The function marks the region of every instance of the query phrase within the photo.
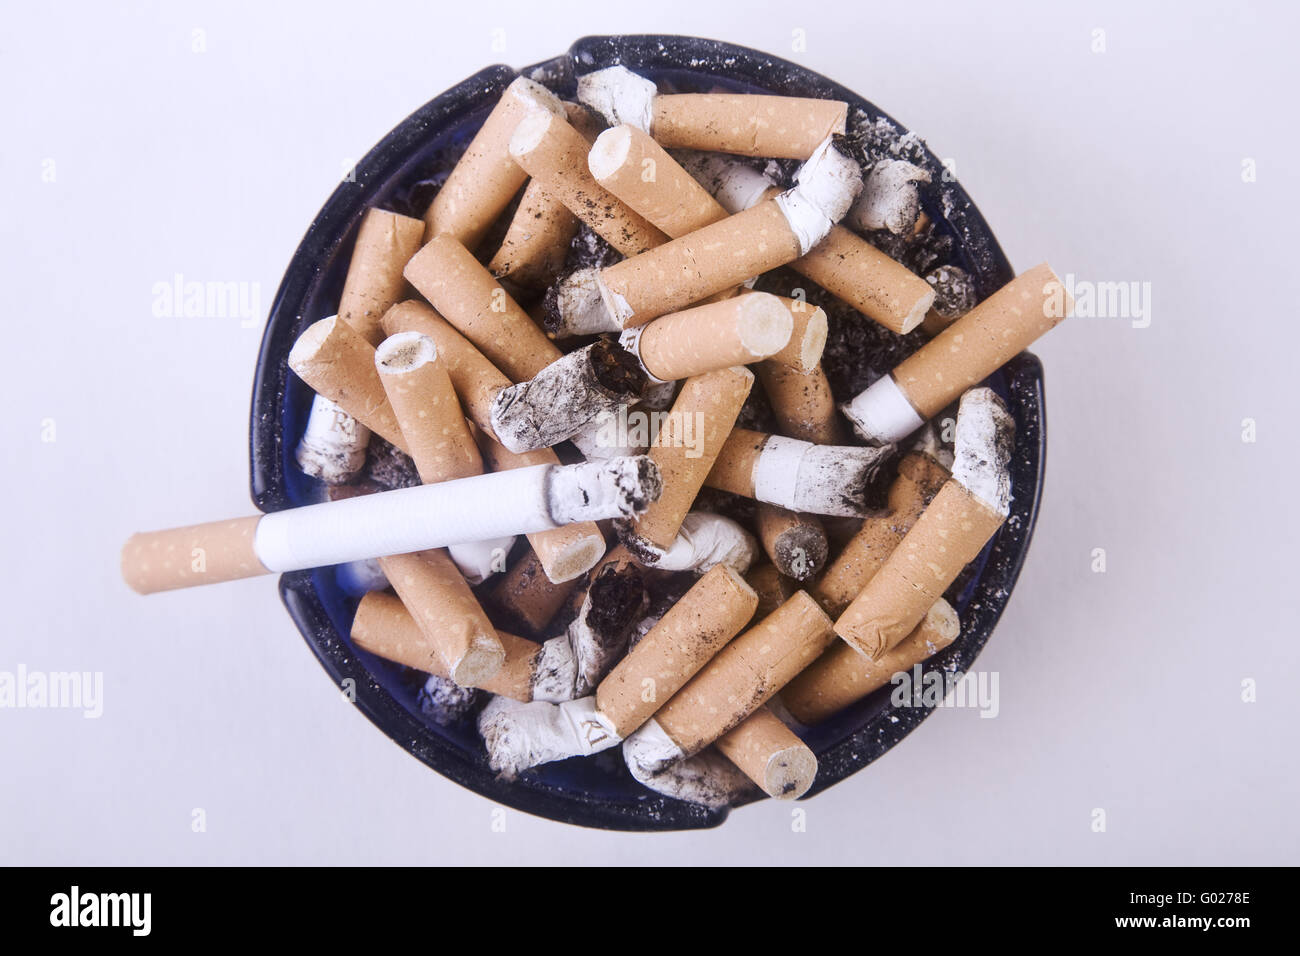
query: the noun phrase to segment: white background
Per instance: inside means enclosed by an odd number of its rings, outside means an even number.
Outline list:
[[[103,718],[56,710],[0,710],[0,862],[27,863],[823,862],[828,863],[1300,863],[1295,557],[1296,179],[1294,8],[1280,4],[920,4],[661,1],[590,6],[486,1],[467,4],[169,4],[50,12],[50,4],[13,5],[0,43],[3,324],[4,621],[0,628],[0,669],[103,671]],[[1082,280],[1150,282],[1151,327],[1120,318],[1072,318],[1035,348],[1046,363],[1050,449],[1044,506],[1024,576],[979,666],[1000,673],[1001,715],[941,710],[887,757],[806,805],[807,832],[792,832],[790,805],[770,802],[740,811],[713,833],[630,835],[582,830],[507,811],[505,833],[491,832],[493,805],[421,766],[342,701],[282,610],[271,578],[140,599],[117,576],[118,547],[131,531],[247,513],[247,409],[261,321],[154,317],[154,283],[187,280],[258,282],[263,316],[297,241],[346,168],[424,101],[492,61],[523,65],[557,54],[584,33],[682,32],[730,40],[792,58],[866,95],[949,157],[1019,270],[1044,260]],[[1106,549],[1107,573],[1091,571],[1095,548]],[[1258,441],[1242,442],[1244,418],[1256,420]],[[206,811],[207,832],[191,831],[193,809]],[[1241,701],[1245,679],[1256,681],[1258,701]],[[806,30],[807,51],[791,51],[794,30]],[[1106,810],[1106,832],[1092,831],[1094,808]],[[1256,161],[1257,182],[1242,182],[1246,158]],[[492,51],[494,28],[505,29],[505,52]],[[206,52],[193,53],[194,30],[205,30]]]

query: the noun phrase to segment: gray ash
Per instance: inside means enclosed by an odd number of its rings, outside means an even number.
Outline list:
[[[422,713],[441,726],[450,726],[463,720],[474,708],[479,700],[479,693],[476,689],[463,688],[451,681],[434,675],[429,675],[424,687],[417,694],[417,701]]]
[[[973,278],[963,269],[957,266],[945,265],[927,272],[924,277],[937,294],[933,307],[936,313],[946,319],[955,319],[969,312],[977,303],[977,293]]]
[[[363,469],[363,477],[387,490],[418,486],[422,482],[411,458],[378,435],[372,435],[367,451],[366,463]]]

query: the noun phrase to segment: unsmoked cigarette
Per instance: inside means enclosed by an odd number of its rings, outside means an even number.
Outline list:
[[[661,381],[680,379],[734,366],[745,365],[771,356],[788,346],[793,328],[792,314],[778,297],[762,292],[742,295],[664,316],[625,334],[625,345],[635,351],[647,372]]]
[[[121,557],[121,568],[124,580],[137,593],[144,594],[234,580],[271,572],[261,562],[254,547],[255,533],[262,516],[251,516],[131,536],[124,546]]]
[[[880,467],[890,455],[879,448],[821,445],[741,428],[733,428],[704,482],[710,487],[804,513],[853,517],[865,514],[867,493]]]
[[[374,364],[374,347],[349,325],[334,315],[310,325],[297,339],[288,356],[289,367],[313,390],[329,399],[362,424],[406,453],[407,445]]]
[[[775,799],[797,799],[811,787],[817,773],[817,760],[812,750],[765,705],[760,707],[736,727],[720,737],[716,743],[718,750],[739,768],[767,794]]]
[[[577,578],[556,585],[548,577],[536,552],[531,547],[503,575],[491,592],[493,603],[512,618],[520,622],[534,633],[541,632],[564,604],[577,583]]]
[[[425,227],[421,220],[371,207],[363,217],[349,264],[337,314],[373,346],[378,346],[383,337],[380,321],[385,313],[402,297],[406,284],[403,274],[405,265],[421,246]]]
[[[835,630],[850,646],[876,661],[913,631],[928,610],[998,530],[1007,516],[976,496],[956,479],[948,480],[889,557],[836,622]]]
[[[893,442],[905,437],[954,401],[961,393],[987,377],[1068,315],[1073,307],[1060,281],[1047,264],[1040,265],[1019,276],[954,323],[843,407],[861,437],[872,443]]]
[[[666,148],[697,149],[768,158],[807,159],[828,136],[845,134],[848,103],[841,101],[769,95],[705,93],[660,95],[654,98],[651,133],[656,141]]]
[[[433,200],[424,218],[427,241],[442,233],[452,236],[472,250],[526,181],[527,175],[510,157],[508,146],[516,125],[525,114],[536,108],[563,116],[563,106],[557,97],[538,83],[519,76],[508,86]]]
[[[636,127],[625,124],[600,133],[588,156],[589,168],[598,183],[671,238],[676,238],[725,218],[728,214],[721,204],[650,136]]]
[[[439,549],[410,554],[392,555],[379,558],[383,571],[431,646],[442,660],[448,678],[463,687],[477,687],[494,676],[504,662],[506,652],[492,625],[461,574],[444,550]]]
[[[506,280],[526,289],[544,289],[553,283],[563,267],[570,243],[577,230],[578,221],[562,202],[547,191],[540,181],[534,179],[529,182],[500,246],[488,265],[488,269],[495,278]]]
[[[753,381],[753,374],[745,367],[733,367],[690,378],[685,381],[671,410],[650,448],[649,455],[659,469],[663,482],[662,494],[636,521],[620,529],[624,541],[639,558],[653,560],[654,553],[668,550],[735,422]]]
[[[759,537],[769,558],[781,573],[797,581],[808,581],[823,567],[828,555],[828,543],[825,529],[815,516],[798,513],[760,502],[756,510],[756,515]]]
[[[900,460],[897,476],[889,489],[887,501],[888,509],[884,514],[868,516],[822,575],[810,588],[810,592],[830,616],[839,616],[862,590],[898,545],[948,478],[948,471],[927,454],[909,453]]]
[[[757,605],[757,594],[739,575],[724,565],[717,565],[692,586],[599,684],[596,691],[596,708],[611,720],[620,737],[627,737],[681,688],[749,622]]]
[[[799,590],[782,606],[728,644],[654,715],[654,720],[686,756],[691,756],[729,731],[770,698],[820,654],[834,637],[830,620],[807,593]]]
[[[261,574],[327,566],[391,554],[401,554],[584,523],[594,530],[595,543],[587,543],[585,528],[559,541],[566,549],[554,556],[580,566],[561,565],[564,580],[588,570],[605,550],[596,520],[635,517],[662,488],[654,462],[644,456],[562,466],[548,463],[429,485],[421,485],[287,509],[244,520],[228,521],[133,535],[123,549],[123,577],[142,593]],[[195,572],[156,569],[155,554],[190,553]],[[209,552],[220,557],[209,574],[198,571]]]
[[[920,624],[902,641],[876,661],[872,661],[842,641],[835,641],[826,652],[795,678],[781,691],[780,701],[793,718],[805,725],[814,725],[889,683],[894,674],[907,671],[951,644],[960,633],[960,624],[956,612],[947,601],[940,599],[927,612]]]
[[[668,237],[606,190],[593,178],[587,163],[589,141],[563,118],[543,111],[535,111],[520,121],[510,142],[510,153],[517,163],[575,215],[623,255],[632,256],[663,243]]]
[[[438,236],[426,244],[406,266],[405,276],[440,314],[467,338],[498,368],[515,382],[531,378],[547,365],[559,358],[561,353],[529,316],[505,291],[491,273],[478,262],[465,246],[451,236]]]
[[[389,337],[382,342],[375,354],[376,368],[407,443],[410,455],[423,482],[432,483],[481,474],[483,470],[482,459],[467,424],[447,371],[438,361],[438,352],[433,340],[417,332],[404,332]]]
[[[400,599],[388,593],[373,591],[362,597],[353,620],[350,636],[357,647],[382,658],[446,679],[451,679],[443,660]],[[541,644],[498,630],[496,635],[504,650],[504,659],[496,673],[480,685],[482,690],[521,701],[532,700],[532,686]]]

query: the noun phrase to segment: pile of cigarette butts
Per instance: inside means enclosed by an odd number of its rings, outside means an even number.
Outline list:
[[[929,174],[902,159],[855,160],[842,101],[765,95],[664,93],[621,65],[580,77],[575,104],[523,76],[512,82],[438,189],[423,219],[371,207],[361,221],[336,314],[305,327],[287,365],[316,395],[295,460],[321,487],[319,502],[279,512],[131,536],[122,553],[123,577],[142,594],[263,574],[334,565],[359,601],[350,633],[355,647],[419,672],[421,709],[434,722],[476,720],[490,768],[508,779],[549,762],[620,748],[631,776],[651,790],[714,807],[754,794],[798,798],[813,784],[818,760],[798,735],[956,641],[961,622],[944,595],[1008,518],[1014,423],[999,395],[978,384],[1067,315],[1072,305],[1048,265],[1029,270],[977,304],[971,277],[950,264],[921,277],[882,250],[875,236],[905,236],[926,226],[918,190]],[[835,404],[822,362],[828,314],[805,297],[755,291],[755,280],[784,266],[892,337],[917,332],[921,345],[847,401]],[[764,393],[770,431],[739,426],[744,408]],[[955,425],[941,441],[934,420],[956,405]],[[743,520],[708,500],[745,501]],[[577,246],[598,250],[572,268]]]

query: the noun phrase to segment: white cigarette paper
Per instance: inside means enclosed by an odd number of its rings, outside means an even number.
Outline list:
[[[478,726],[484,741],[491,768],[510,780],[523,770],[542,764],[575,756],[588,756],[616,746],[621,740],[611,722],[595,709],[594,697],[586,697],[557,704],[541,701],[522,703],[496,695],[480,714]]]
[[[538,532],[581,521],[626,517],[642,509],[658,495],[660,480],[651,460],[644,458],[561,466],[540,465],[290,509],[263,516],[257,526],[253,549],[266,569],[277,573],[393,554],[401,554],[516,534]]]
[[[371,431],[340,408],[337,404],[317,393],[313,399],[306,428],[294,455],[303,472],[328,484],[345,484],[357,475],[364,465]]]
[[[685,518],[673,544],[653,565],[656,570],[677,571],[693,571],[702,575],[716,565],[724,564],[742,575],[747,572],[758,554],[757,540],[738,523],[724,516],[701,512],[691,512]]]

